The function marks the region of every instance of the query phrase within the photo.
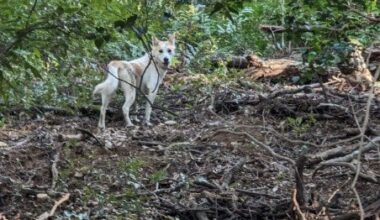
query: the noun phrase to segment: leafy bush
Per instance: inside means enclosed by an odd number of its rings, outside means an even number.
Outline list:
[[[380,26],[364,17],[379,15],[379,1],[373,0],[368,1],[354,0],[349,2],[320,0],[316,1],[303,0],[275,1],[242,0],[210,1],[200,0],[118,1],[114,0],[104,1],[81,0],[19,1],[2,0],[0,6],[0,89],[0,106],[5,107],[20,105],[27,107],[38,105],[52,105],[67,106],[89,105],[91,101],[91,89],[103,76],[94,66],[98,63],[105,63],[112,59],[130,59],[141,55],[144,51],[143,43],[149,44],[151,36],[166,37],[168,33],[176,32],[178,37],[178,53],[184,55],[191,55],[190,72],[204,73],[225,71],[221,69],[213,70],[211,62],[214,55],[220,53],[229,54],[240,54],[252,52],[269,56],[274,50],[279,40],[273,39],[259,31],[259,24],[285,25],[289,30],[282,39],[291,41],[294,46],[305,48],[305,60],[311,64],[310,75],[321,71],[316,67],[329,65],[332,61],[337,60],[337,56],[331,56],[331,48],[338,43],[357,41],[366,46],[378,38]],[[281,41],[281,48],[286,47]]]

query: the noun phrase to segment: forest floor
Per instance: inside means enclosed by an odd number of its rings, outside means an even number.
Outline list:
[[[365,134],[361,136],[357,123],[362,124],[365,120],[367,93],[339,91],[334,86],[326,86],[325,90],[318,84],[300,87],[267,82],[255,83],[242,79],[210,86],[196,85],[202,77],[189,77],[170,75],[165,85],[160,90],[156,104],[177,114],[177,116],[156,108],[152,114],[154,127],[141,126],[138,122],[134,128],[125,128],[120,108],[122,97],[118,96],[107,116],[106,131],[97,131],[98,112],[79,109],[72,115],[53,108],[37,108],[32,111],[19,111],[9,112],[6,122],[0,129],[0,219],[47,219],[51,214],[56,219],[291,219],[321,219],[327,216],[356,219],[360,207],[351,185],[354,180],[358,149],[362,146],[370,148],[362,151],[360,175],[355,186],[366,214],[373,215],[380,200],[380,152],[378,145],[380,129],[380,98],[375,96],[369,111],[370,118]],[[169,89],[169,85],[179,84],[183,86],[179,89]],[[141,108],[139,117],[144,114]]]

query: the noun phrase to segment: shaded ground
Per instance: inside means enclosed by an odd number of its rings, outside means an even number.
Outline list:
[[[51,208],[65,193],[70,193],[70,199],[59,206],[55,214],[56,219],[179,219],[292,219],[298,218],[293,210],[292,191],[297,188],[294,167],[290,162],[270,154],[261,144],[268,146],[278,154],[299,162],[303,155],[309,156],[340,146],[347,147],[359,144],[359,139],[351,139],[358,134],[355,116],[361,123],[365,99],[358,94],[353,94],[350,107],[348,97],[329,94],[332,101],[337,105],[356,110],[355,115],[339,107],[320,105],[324,99],[320,87],[310,92],[302,90],[295,93],[287,93],[276,96],[263,84],[242,85],[236,82],[226,85],[205,87],[183,82],[183,89],[172,91],[164,87],[160,92],[158,104],[177,113],[179,118],[156,109],[153,117],[154,127],[150,128],[138,126],[126,129],[119,111],[112,109],[107,118],[106,131],[98,132],[96,128],[98,115],[90,112],[76,116],[66,116],[53,111],[45,112],[14,112],[10,114],[7,124],[0,129],[0,141],[8,145],[0,148],[0,212],[9,219],[34,219]],[[332,166],[324,167],[312,175],[318,164],[306,164],[302,181],[305,203],[301,207],[308,219],[330,216],[339,216],[358,211],[358,203],[350,187],[354,172],[345,166]],[[380,199],[379,181],[380,169],[379,153],[374,149],[363,154],[363,173],[372,175],[373,179],[358,178],[357,189],[364,207]],[[376,97],[370,112],[371,118],[367,138],[372,139],[378,135],[380,113]],[[281,86],[276,91],[289,88]],[[199,79],[191,79],[193,84]],[[180,79],[171,79],[179,83]]]

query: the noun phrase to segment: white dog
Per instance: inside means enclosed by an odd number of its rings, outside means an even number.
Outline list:
[[[105,127],[105,118],[106,110],[111,100],[111,97],[116,90],[119,84],[119,79],[125,98],[125,102],[122,108],[124,116],[127,126],[133,126],[129,114],[130,109],[136,98],[136,87],[141,89],[149,101],[146,102],[145,113],[145,122],[147,125],[151,125],[150,118],[153,103],[157,93],[158,88],[166,74],[168,68],[175,53],[175,34],[169,36],[168,41],[161,41],[154,37],[152,41],[152,49],[151,54],[147,53],[143,57],[130,61],[111,61],[108,65],[108,72],[106,80],[95,87],[93,94],[101,94],[102,100],[102,105],[100,109],[100,117],[98,125],[99,128],[104,129]]]

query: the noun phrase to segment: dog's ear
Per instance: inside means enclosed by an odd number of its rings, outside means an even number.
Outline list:
[[[154,46],[158,46],[159,44],[159,40],[155,37],[153,37],[152,40],[152,45]]]
[[[169,38],[169,43],[173,45],[175,45],[175,33],[174,33],[170,35],[169,34],[168,40]]]

